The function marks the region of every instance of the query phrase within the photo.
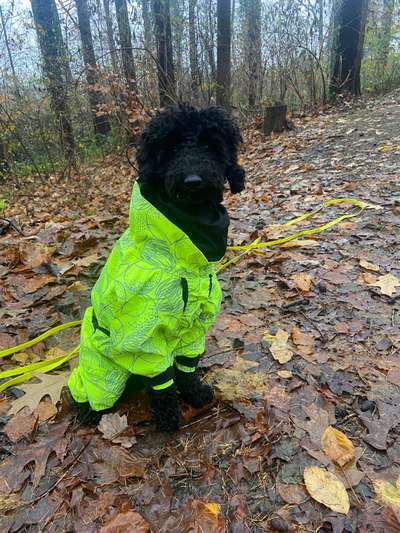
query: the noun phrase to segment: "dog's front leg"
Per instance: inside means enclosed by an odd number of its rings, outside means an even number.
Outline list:
[[[174,382],[174,369],[171,367],[160,374],[150,379],[150,401],[153,418],[157,430],[163,432],[173,432],[179,430],[180,418],[180,408],[178,398],[178,394],[176,386]]]
[[[194,408],[201,408],[210,403],[214,400],[214,393],[212,387],[202,382],[199,377],[197,368],[199,357],[195,357],[177,356],[175,362],[175,382],[183,400]]]
[[[178,393],[175,384],[173,384],[166,388],[161,390],[151,389],[150,393],[151,407],[153,418],[157,430],[163,432],[174,432],[179,429],[180,419],[180,408],[178,398]]]

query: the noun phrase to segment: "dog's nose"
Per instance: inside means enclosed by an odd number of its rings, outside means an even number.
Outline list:
[[[201,177],[197,175],[193,174],[194,175],[188,175],[184,180],[184,185],[189,188],[198,188],[202,185],[202,181],[203,181]]]

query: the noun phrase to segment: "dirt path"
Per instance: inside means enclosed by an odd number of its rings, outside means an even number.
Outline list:
[[[244,160],[250,180],[246,194],[227,200],[232,217],[232,242],[239,244],[276,237],[269,225],[284,222],[334,197],[354,197],[378,206],[325,232],[291,247],[269,249],[262,255],[253,254],[220,275],[225,295],[224,309],[209,337],[207,353],[202,362],[209,380],[215,384],[221,400],[214,408],[193,418],[193,412],[186,411],[187,424],[175,438],[156,435],[145,423],[149,415],[143,398],[121,404],[117,413],[127,413],[137,441],[128,451],[103,439],[99,432],[68,426],[70,414],[43,425],[13,445],[4,437],[0,470],[0,493],[7,496],[1,506],[10,510],[2,522],[1,531],[100,531],[114,531],[117,524],[125,531],[147,531],[137,512],[157,531],[182,533],[188,531],[231,532],[292,531],[335,533],[399,532],[399,511],[376,502],[373,482],[380,479],[394,484],[400,473],[400,205],[399,182],[400,146],[400,95],[304,121],[296,130],[271,141],[254,132],[248,132]],[[13,314],[3,311],[0,338],[10,343],[52,324],[76,316],[86,303],[91,280],[81,276],[106,255],[110,244],[123,222],[112,217],[126,214],[127,180],[119,175],[100,203],[97,184],[87,190],[94,214],[81,207],[64,206],[71,216],[50,215],[46,221],[30,220],[28,212],[20,217],[31,224],[25,228],[48,246],[60,247],[47,263],[59,268],[72,264],[65,274],[31,292],[17,290],[44,275],[40,260],[35,267],[20,258],[0,266],[4,288],[0,296]],[[304,488],[304,469],[314,465],[334,473],[346,486],[351,506],[347,517],[316,502]],[[322,449],[321,436],[330,424],[349,437],[355,448],[355,461],[343,470],[336,467]],[[348,208],[332,207],[320,213],[311,224],[323,223],[343,213]],[[1,238],[9,258],[16,245],[27,242],[8,233]],[[283,340],[279,348],[270,342],[280,329]],[[18,510],[19,503],[32,501],[45,492],[46,496]],[[79,279],[88,286],[66,289]],[[94,167],[86,178],[88,184],[98,171]],[[387,282],[398,280],[399,286],[387,289]],[[295,231],[309,226],[308,222],[289,229]]]

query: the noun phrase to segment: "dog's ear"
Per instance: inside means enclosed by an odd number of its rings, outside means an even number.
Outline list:
[[[243,140],[237,123],[228,111],[218,106],[213,106],[203,110],[203,115],[209,126],[217,128],[219,132],[219,136],[224,143],[227,149],[227,156],[226,177],[229,182],[231,193],[240,193],[245,187],[245,172],[238,162],[238,149],[240,144]]]
[[[163,176],[167,159],[171,154],[174,148],[179,142],[181,113],[177,112],[177,107],[171,107],[156,114],[145,127],[140,138],[137,154],[137,160],[139,168],[139,181],[146,184],[156,186],[163,184]]]

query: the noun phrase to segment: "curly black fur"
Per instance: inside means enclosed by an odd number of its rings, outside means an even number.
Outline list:
[[[178,399],[178,393],[175,384],[167,388],[158,391],[152,389],[150,393],[151,407],[154,422],[158,431],[165,432],[174,432],[179,429],[180,419],[180,409]]]
[[[74,407],[77,413],[79,421],[88,426],[97,425],[100,421],[102,415],[108,411],[94,411],[90,406],[89,402],[79,403],[72,399]]]
[[[214,400],[214,393],[212,387],[206,384],[201,382],[197,372],[189,373],[183,372],[178,369],[175,369],[175,382],[183,400],[190,405],[196,408],[201,408],[210,403]]]
[[[245,173],[238,163],[238,147],[242,140],[239,128],[227,111],[218,107],[211,107],[199,110],[187,104],[181,104],[160,112],[152,119],[142,133],[137,156],[139,168],[139,182],[166,194],[173,201],[179,203],[206,203],[210,201],[222,202],[224,183],[227,178],[232,193],[237,193],[244,189]],[[191,175],[200,176],[202,180],[202,188],[191,195],[184,187],[184,179]]]

